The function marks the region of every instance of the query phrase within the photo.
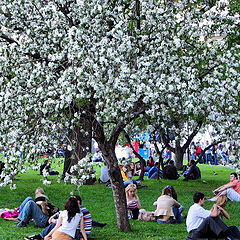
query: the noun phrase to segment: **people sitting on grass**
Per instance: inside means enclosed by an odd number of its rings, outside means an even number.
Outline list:
[[[132,174],[132,170],[129,164],[124,165],[126,166],[121,166],[120,169],[123,180],[123,183],[126,188],[129,184],[134,183],[137,187],[138,183],[136,180],[132,179],[133,175]]]
[[[6,220],[14,221],[18,220],[18,217],[20,213],[23,209],[26,203],[30,200],[32,200],[32,198],[31,197],[27,197],[22,203],[19,207],[12,209],[6,209],[6,211],[1,211],[0,216]],[[44,198],[48,199],[47,196],[44,195],[44,190],[41,188],[37,188],[35,191],[35,202],[39,202],[38,201],[40,197],[46,197]]]
[[[169,165],[166,165],[163,169],[163,178],[166,179],[174,180],[178,179],[180,175],[178,174],[176,166],[174,165],[174,161],[172,160],[170,160],[168,164]]]
[[[80,229],[82,236],[83,240],[87,240],[87,235],[85,231],[84,226],[83,213],[80,211],[77,199],[74,197],[70,197],[66,203],[65,206],[65,210],[60,212],[57,222],[55,226],[44,238],[44,240],[70,240],[74,238],[75,234],[80,222]]]
[[[196,166],[196,162],[194,160],[190,160],[189,167],[183,174],[184,178],[183,180],[185,181],[192,180],[200,179],[201,178],[201,174],[200,169]]]
[[[92,226],[95,227],[102,227],[106,226],[106,223],[100,223],[96,221],[92,221],[92,217],[89,211],[86,207],[82,206],[82,200],[80,196],[78,195],[73,195],[72,197],[76,198],[78,203],[79,208],[80,210],[83,214],[84,228],[87,235],[88,239],[92,239],[88,236],[90,236],[92,228]],[[38,234],[27,237],[24,238],[27,240],[38,240],[42,239],[55,227],[57,220],[59,216],[59,212],[57,213],[49,219],[49,225],[43,230]],[[78,227],[76,231],[74,239],[79,240],[82,238],[82,233],[81,235],[80,227]]]
[[[181,215],[179,209],[180,205],[181,206],[179,202],[176,201],[173,197],[173,193],[172,186],[166,186],[163,190],[161,195],[154,204],[157,208],[154,213],[157,219],[157,223],[162,224],[167,224],[180,223],[181,221]],[[175,210],[172,209],[175,208]]]
[[[98,149],[97,149],[95,154],[93,156],[93,162],[104,162],[103,155],[102,157],[102,152]]]
[[[234,172],[230,174],[230,182],[226,184],[221,186],[213,191],[214,194],[216,194],[216,196],[208,200],[212,201],[216,201],[218,196],[228,196],[226,197],[232,201],[235,201],[240,202],[240,181],[238,178],[238,177],[237,173],[234,173]]]
[[[155,162],[154,166],[149,169],[148,174],[148,179],[156,179],[159,178],[157,177],[162,178],[163,175],[161,174],[163,174],[161,170],[159,168],[159,162]]]
[[[129,219],[138,219],[139,211],[139,210],[141,206],[139,198],[137,195],[137,191],[136,186],[135,184],[131,183],[125,189],[127,204],[128,215]]]
[[[235,226],[229,227],[218,217],[222,214],[225,215],[225,211],[220,205],[214,204],[212,210],[213,211],[205,210],[203,207],[205,199],[204,194],[200,192],[196,192],[193,196],[193,201],[194,203],[189,209],[186,221],[187,229],[189,236],[186,238],[195,240],[200,239],[206,238],[207,239],[212,238],[216,239],[220,238],[233,239],[239,239],[240,233]]]
[[[16,225],[16,227],[23,227],[27,226],[27,225],[31,219],[33,219],[37,227],[46,227],[48,224],[48,219],[58,211],[59,209],[50,203],[48,199],[44,194],[43,196],[44,192],[42,188],[37,188],[35,194],[36,197],[34,201],[31,197],[27,197],[22,203],[19,208],[19,213],[18,220],[20,220]]]
[[[146,170],[148,171],[154,166],[155,162],[152,156],[151,155],[147,161],[147,163]]]
[[[50,175],[57,175],[60,173],[57,171],[55,171],[51,169],[51,162],[49,160],[45,160],[44,162],[40,167],[40,175],[43,175],[44,173],[44,171],[48,173]]]

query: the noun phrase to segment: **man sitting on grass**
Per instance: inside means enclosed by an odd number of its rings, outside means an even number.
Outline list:
[[[219,217],[219,216],[223,210],[219,205],[214,204],[212,210],[213,211],[205,210],[203,207],[205,199],[203,193],[196,192],[193,197],[194,204],[189,209],[186,222],[188,234],[190,235],[186,238],[195,240],[202,239],[202,240],[207,239],[225,238],[226,239],[239,239],[240,233],[236,226],[228,227]],[[232,236],[233,232],[239,237]]]
[[[196,162],[193,160],[191,160],[189,164],[189,166],[188,170],[183,173],[183,174],[185,178],[184,177],[183,181],[194,180],[199,179],[201,178],[201,174],[200,169],[196,166]]]
[[[227,196],[231,201],[235,201],[240,202],[240,180],[238,179],[238,175],[234,172],[230,174],[230,182],[214,190],[213,191],[214,194],[216,194],[216,196],[208,200],[212,201],[216,201],[217,197],[220,196]]]

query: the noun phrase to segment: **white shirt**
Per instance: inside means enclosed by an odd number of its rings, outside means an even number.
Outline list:
[[[68,219],[68,214],[67,210],[63,210],[65,211],[60,211],[59,219],[61,216],[62,218],[62,224],[57,230],[57,231],[62,232],[74,238],[75,237],[75,233],[78,226],[79,226],[80,220],[83,215],[82,213],[76,213],[76,214],[71,220],[69,224]]]
[[[189,232],[194,229],[197,229],[201,223],[202,223],[204,219],[210,216],[211,212],[212,211],[206,210],[198,204],[196,203],[190,207],[188,213],[186,221],[187,229],[188,233]]]
[[[105,183],[110,180],[110,178],[108,172],[108,167],[107,166],[103,166],[102,168],[101,166],[101,173],[100,180],[104,183]]]

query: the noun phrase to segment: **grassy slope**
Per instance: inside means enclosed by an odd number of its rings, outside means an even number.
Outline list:
[[[82,196],[84,205],[89,209],[93,216],[94,220],[107,223],[107,226],[103,228],[94,228],[93,235],[96,239],[113,240],[121,240],[156,239],[166,239],[182,240],[187,236],[185,222],[178,225],[159,225],[154,222],[131,221],[133,231],[129,233],[124,233],[117,230],[116,225],[111,188],[107,188],[102,184],[97,184],[92,186],[82,186],[80,190],[80,195]],[[167,185],[173,185],[177,191],[179,201],[185,208],[184,215],[186,215],[189,207],[192,205],[192,196],[195,191],[202,191],[207,196],[211,196],[211,192],[214,188],[227,182],[229,173],[234,171],[225,167],[215,166],[207,166],[201,165],[202,175],[202,180],[196,181],[183,182],[182,179],[176,181],[172,180],[145,180],[143,184],[148,186],[147,188],[139,189],[138,193],[143,208],[150,211],[154,209],[153,203],[160,194],[162,188]],[[26,196],[33,196],[34,189],[40,186],[44,188],[52,203],[62,208],[65,201],[74,187],[71,185],[58,184],[56,181],[56,176],[51,176],[53,184],[49,186],[43,186],[40,180],[41,176],[35,171],[31,171],[26,174],[19,175],[17,178],[17,190],[11,191],[8,187],[0,188],[0,208],[6,207],[13,208],[19,205]],[[34,227],[33,222],[27,228],[19,228],[13,227],[13,223],[0,219],[0,240],[21,239],[25,236],[31,235],[40,232],[41,229]],[[229,225],[239,225],[239,203],[229,202],[226,208],[232,217],[231,219],[224,221]],[[206,202],[205,207],[209,209],[213,203]],[[219,175],[213,175],[214,170]],[[96,171],[99,173],[99,166]]]

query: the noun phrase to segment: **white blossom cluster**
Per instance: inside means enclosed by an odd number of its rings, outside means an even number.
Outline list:
[[[88,114],[104,128],[106,136],[111,135],[113,125],[119,122],[128,122],[136,116],[143,120],[147,118],[152,120],[152,125],[158,125],[163,128],[167,127],[182,137],[185,133],[185,124],[188,123],[189,128],[203,117],[205,125],[211,124],[217,132],[231,136],[239,134],[239,92],[240,88],[239,75],[239,45],[235,43],[229,44],[228,36],[235,34],[237,18],[229,13],[226,1],[216,1],[216,5],[210,9],[203,1],[191,0],[173,1],[151,0],[140,0],[140,13],[136,14],[136,1],[121,0],[117,1],[101,0],[64,1],[60,0],[39,1],[35,0],[0,0],[0,34],[2,41],[0,49],[0,144],[5,145],[12,141],[24,148],[29,158],[51,144],[56,144],[56,137],[67,129],[72,129],[79,121],[82,114]],[[75,171],[86,171],[80,160]],[[83,173],[81,180],[70,180],[81,184],[87,176]],[[94,110],[89,113],[88,103],[93,106]],[[223,40],[215,40],[220,36]]]
[[[69,183],[77,185],[77,187],[79,187],[85,183],[86,183],[87,180],[96,178],[94,167],[90,157],[88,155],[84,158],[79,160],[77,164],[72,166],[70,170],[70,174],[66,173],[64,180],[65,183]]]

